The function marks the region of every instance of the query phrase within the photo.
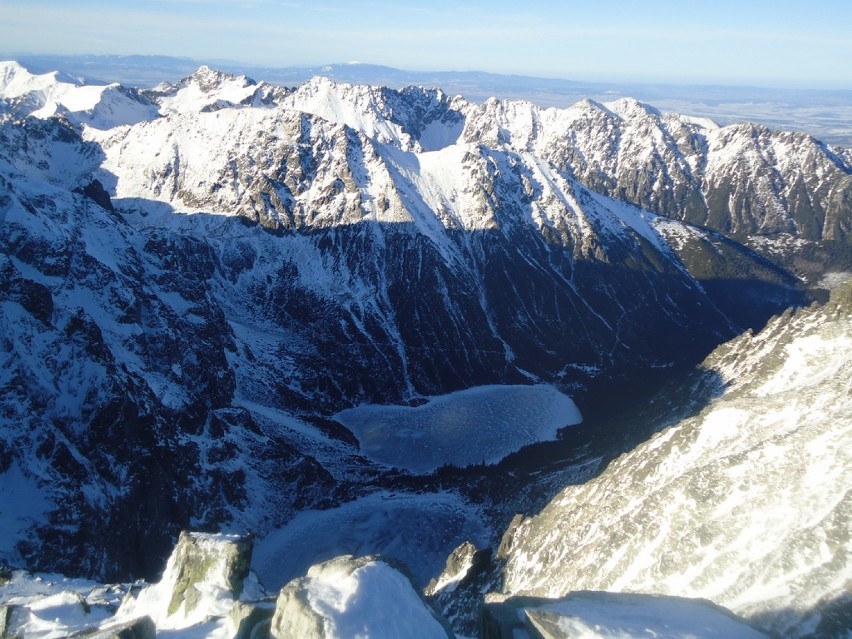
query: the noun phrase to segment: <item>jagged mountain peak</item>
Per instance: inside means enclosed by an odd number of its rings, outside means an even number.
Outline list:
[[[387,119],[387,106],[382,89],[378,87],[340,83],[323,76],[316,76],[296,89],[288,98],[287,106],[302,112],[318,116],[331,122],[344,124],[370,137],[384,143],[393,143],[408,150],[412,144],[411,136],[398,124]]]
[[[247,106],[266,107],[275,105],[288,91],[263,82],[259,83],[244,75],[235,75],[202,65],[195,72],[173,84],[164,83],[143,93],[159,105],[161,113],[198,113],[214,111],[224,108],[239,108]]]
[[[79,86],[83,84],[76,78],[66,73],[59,71],[54,71],[38,75],[30,73],[24,66],[15,61],[1,61],[0,66],[0,96],[4,99],[16,98],[33,91],[43,91],[59,85]]]
[[[24,78],[31,75],[18,61],[9,60],[7,61],[0,61],[0,88],[3,92],[4,96],[11,95],[7,88],[17,79]]]
[[[464,101],[460,98],[451,98],[438,89],[410,86],[400,90],[364,85],[340,83],[323,76],[317,76],[297,88],[282,104],[286,107],[315,115],[330,121],[346,125],[383,144],[391,144],[405,151],[435,150],[454,142],[458,137],[463,119]]]
[[[250,84],[257,84],[254,80],[243,74],[234,74],[222,71],[206,64],[202,64],[189,77],[199,80],[206,78],[211,78],[217,81],[221,81],[225,79],[232,79],[239,78],[243,79]]]
[[[197,84],[203,91],[208,92],[219,89],[226,84],[234,84],[246,86],[256,86],[257,82],[248,76],[229,73],[211,67],[207,65],[201,65],[198,69],[189,76],[179,81],[176,86],[182,88],[192,84]]]
[[[641,120],[649,118],[655,119],[659,119],[662,115],[660,111],[651,105],[641,102],[631,97],[624,97],[614,101],[605,103],[606,108],[615,113],[625,120]]]
[[[597,111],[609,115],[614,115],[612,111],[602,102],[589,98],[584,98],[579,100],[569,107],[572,110],[585,112],[592,111]]]

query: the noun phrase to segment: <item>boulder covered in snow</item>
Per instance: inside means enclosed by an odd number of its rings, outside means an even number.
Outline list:
[[[513,639],[522,635],[537,639],[611,639],[627,637],[656,637],[662,639],[765,639],[769,636],[754,628],[730,611],[707,600],[645,594],[583,591],[571,593],[561,598],[515,597],[487,602],[481,610],[479,634],[480,639]]]
[[[345,555],[311,567],[305,577],[294,579],[284,586],[280,592],[272,621],[270,636],[276,638],[328,639],[367,636],[374,638],[445,639],[455,636],[440,615],[428,605],[415,589],[408,577],[386,560],[376,556],[356,557]]]

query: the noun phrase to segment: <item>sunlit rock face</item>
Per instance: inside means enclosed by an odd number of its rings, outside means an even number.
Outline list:
[[[805,134],[776,131],[746,122],[720,128],[710,121],[661,112],[650,105],[626,98],[604,104],[585,99],[566,109],[541,109],[532,104],[492,100],[467,110],[466,139],[493,145],[500,143],[537,154],[595,191],[634,203],[651,211],[734,235],[789,233],[810,240],[846,238],[851,230],[847,204],[850,192],[849,165],[841,149],[834,150]]]
[[[182,531],[158,582],[152,583],[105,584],[53,574],[29,574],[24,571],[14,571],[6,584],[0,584],[0,629],[2,636],[42,639],[65,637],[93,637],[97,639],[149,639],[162,634],[178,637],[227,637],[246,639],[250,636],[267,636],[274,605],[249,569],[252,551],[252,537]]]
[[[116,619],[127,620],[145,615],[151,617],[159,629],[191,627],[216,616],[226,616],[243,593],[244,583],[249,575],[253,540],[245,537],[183,532],[169,559],[160,582],[145,587],[135,596],[128,597],[116,613]]]
[[[566,488],[539,514],[524,521],[508,533],[503,545],[510,549],[503,576],[505,593],[553,597],[584,589],[670,594],[711,599],[771,631],[790,636],[804,636],[818,628],[827,636],[848,624],[851,556],[848,542],[850,459],[852,399],[852,286],[837,288],[828,303],[776,317],[758,334],[746,334],[718,348],[702,365],[722,382],[723,393],[697,415],[672,426],[612,463],[603,474],[585,485]]]

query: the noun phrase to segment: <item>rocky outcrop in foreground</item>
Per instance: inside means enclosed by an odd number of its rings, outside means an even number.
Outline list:
[[[357,558],[347,555],[313,566],[306,576],[289,582],[280,592],[272,621],[270,636],[275,639],[298,637],[305,639],[344,639],[357,636],[378,637],[401,637],[431,639],[445,639],[455,636],[444,619],[425,602],[415,590],[409,578],[387,560],[372,556]]]
[[[160,632],[176,637],[232,637],[236,639],[255,639],[295,637],[302,639],[343,639],[356,636],[443,639],[455,637],[448,624],[418,593],[401,565],[377,556],[360,557],[342,556],[311,567],[306,575],[293,580],[282,588],[277,598],[268,595],[249,568],[252,552],[252,537],[183,532],[172,552],[160,581],[140,588],[136,585],[110,586],[67,580],[55,584],[43,578],[17,573],[0,591],[0,637],[84,637],[135,639],[151,639]]]
[[[50,591],[49,581],[17,573],[0,591],[0,636],[25,638],[80,637],[103,639],[152,639],[156,636],[250,639],[347,639],[355,637],[423,639],[455,639],[447,621],[415,589],[405,567],[392,560],[376,556],[355,557],[348,554],[310,567],[306,575],[288,582],[276,597],[268,596],[248,568],[252,551],[252,538],[183,532],[158,583],[147,585],[106,586],[65,580]],[[759,639],[766,636],[729,611],[707,601],[637,594],[581,592],[554,599],[489,595],[480,613],[477,636],[490,639],[528,637],[554,639],[577,637],[651,636],[655,632],[674,639]],[[448,571],[460,578],[479,562],[479,553],[469,544],[459,548],[448,563]],[[453,578],[441,578],[430,584],[432,592],[452,593]]]
[[[107,586],[76,580],[51,581],[56,575],[35,576],[17,572],[0,589],[0,637],[34,638],[79,637],[102,639],[152,639],[161,633],[173,637],[255,639],[345,639],[355,637],[423,639],[455,639],[449,623],[414,587],[405,567],[391,559],[375,556],[355,557],[347,554],[310,567],[306,575],[289,581],[276,596],[268,595],[249,568],[253,538],[234,535],[183,532],[159,582],[149,585],[131,584]],[[769,636],[751,622],[708,600],[638,593],[578,591],[555,597],[517,596],[489,593],[479,611],[478,626],[463,635],[492,639],[523,637],[551,639],[663,636],[673,639],[761,639]],[[432,595],[451,596],[455,589],[480,573],[490,561],[468,543],[454,551],[443,574],[427,587]]]

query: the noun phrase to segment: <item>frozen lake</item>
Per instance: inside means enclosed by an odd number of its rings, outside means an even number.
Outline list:
[[[388,405],[364,405],[336,413],[333,418],[352,432],[360,442],[362,453],[372,461],[418,474],[426,474],[446,464],[463,467],[479,463],[493,464],[527,445],[554,439],[559,429],[582,422],[581,414],[572,399],[550,385],[493,385],[477,387],[429,399],[426,404],[416,407]]]
[[[299,514],[284,527],[255,542],[252,566],[268,589],[275,591],[295,577],[303,576],[311,565],[344,554],[359,556],[377,553],[400,560],[409,568],[421,587],[440,573],[450,552],[461,543],[469,540],[478,545],[488,542],[488,535],[476,509],[450,493],[412,494],[382,492],[364,497],[336,508],[322,511],[305,511]]]

